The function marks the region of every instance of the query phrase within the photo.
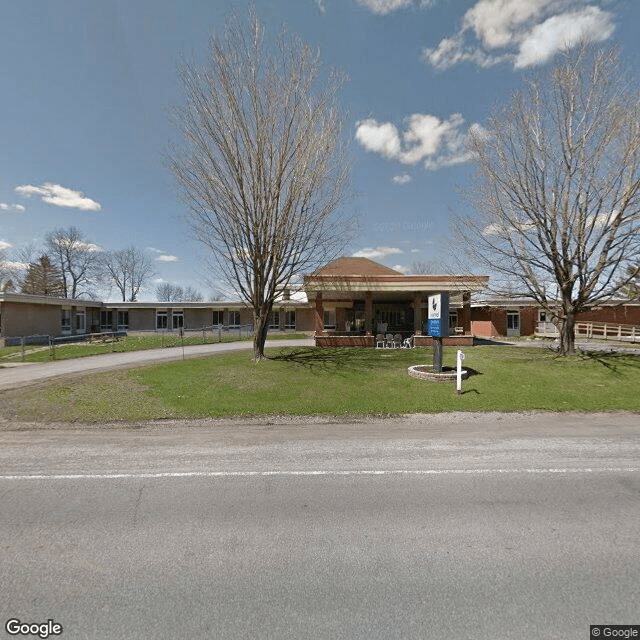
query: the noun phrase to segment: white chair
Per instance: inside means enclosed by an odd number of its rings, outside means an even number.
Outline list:
[[[387,333],[385,337],[386,348],[393,348],[394,344],[394,338],[393,334],[389,333]]]
[[[393,347],[396,348],[401,348],[402,344],[402,338],[401,334],[394,334],[393,343]]]
[[[376,348],[384,348],[386,347],[385,338],[383,334],[379,333],[376,336]]]

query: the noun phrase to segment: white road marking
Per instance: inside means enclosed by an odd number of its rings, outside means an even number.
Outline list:
[[[251,471],[208,471],[137,473],[101,473],[50,474],[0,475],[0,480],[69,480],[92,479],[150,479],[173,478],[202,478],[267,477],[317,477],[340,476],[402,476],[460,475],[525,474],[580,474],[603,473],[640,473],[640,467],[603,467],[601,468],[550,468],[478,469],[430,469],[350,470],[273,470]]]

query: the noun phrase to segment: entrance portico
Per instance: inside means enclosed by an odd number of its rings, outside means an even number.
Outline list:
[[[470,313],[470,293],[486,288],[488,281],[486,276],[432,275],[406,275],[365,258],[339,258],[304,279],[304,286],[309,302],[313,301],[314,315],[314,326],[317,344],[353,344],[373,346],[374,334],[390,332],[404,337],[415,336],[416,344],[431,343],[423,329],[428,296],[434,293],[445,292],[451,296],[454,328],[451,333],[459,337],[470,334],[471,328]]]

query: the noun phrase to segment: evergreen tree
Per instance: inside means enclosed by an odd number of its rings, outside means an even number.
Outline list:
[[[42,254],[36,263],[30,263],[21,288],[22,293],[28,294],[58,297],[64,297],[64,285],[61,270],[54,265],[46,254]]]

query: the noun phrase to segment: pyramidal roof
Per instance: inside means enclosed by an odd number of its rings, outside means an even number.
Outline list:
[[[367,276],[402,275],[402,273],[364,257],[341,257],[332,261],[312,274],[315,276]]]

